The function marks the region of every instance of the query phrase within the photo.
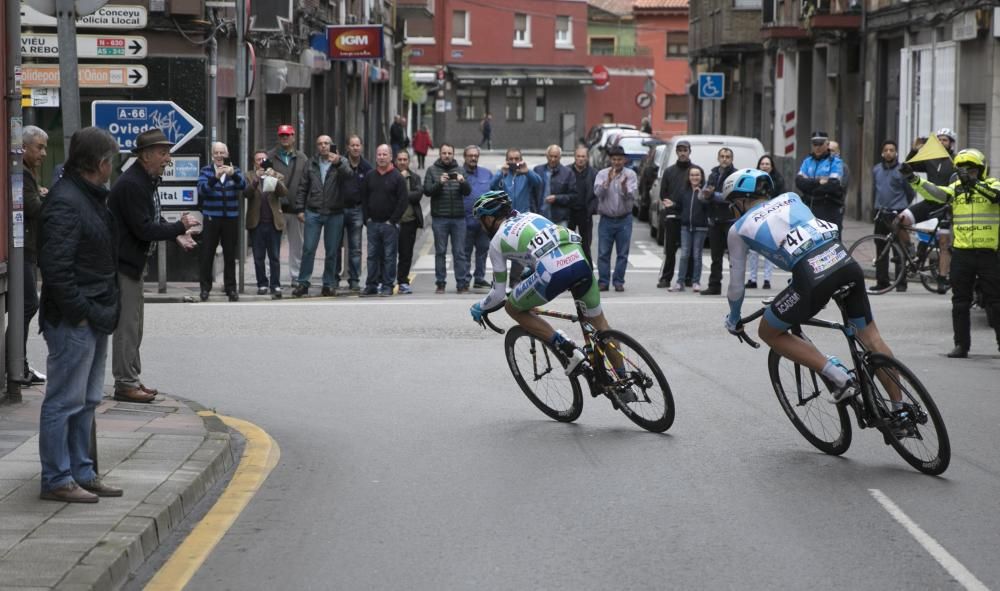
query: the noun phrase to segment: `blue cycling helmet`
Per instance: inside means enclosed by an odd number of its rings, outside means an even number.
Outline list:
[[[768,173],[757,169],[746,168],[735,172],[726,178],[723,187],[722,194],[724,199],[729,200],[740,198],[757,197],[769,197],[774,189],[773,181]]]
[[[474,217],[481,218],[484,216],[505,217],[512,209],[512,203],[507,193],[503,190],[496,190],[494,191],[489,191],[481,195],[474,204],[472,212]]]

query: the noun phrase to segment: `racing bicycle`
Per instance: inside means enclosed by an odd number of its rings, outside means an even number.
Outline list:
[[[620,411],[634,423],[646,430],[659,433],[668,430],[674,421],[675,409],[671,389],[661,369],[648,351],[633,338],[618,330],[598,331],[584,316],[578,302],[576,314],[538,308],[532,311],[539,316],[579,323],[583,333],[585,358],[569,376],[564,372],[569,360],[557,348],[516,325],[505,332],[505,355],[510,369],[516,381],[528,399],[547,416],[559,422],[573,422],[582,414],[583,404],[581,378],[587,383],[592,397],[604,396],[610,400],[613,407]],[[489,321],[489,314],[500,307],[484,312],[483,325],[502,335],[505,331]]]
[[[867,350],[848,321],[844,301],[853,284],[847,284],[832,294],[843,316],[843,324],[814,318],[802,325],[840,331],[847,339],[853,367],[849,372],[859,385],[857,394],[834,406],[832,396],[826,395],[833,387],[821,374],[770,351],[768,359],[769,374],[774,391],[785,413],[802,436],[816,448],[830,455],[840,455],[847,451],[852,441],[852,429],[848,408],[852,409],[859,428],[875,428],[905,461],[921,472],[932,475],[943,474],[950,462],[950,442],[944,422],[930,394],[913,372],[897,359]],[[742,330],[745,325],[762,315],[767,305],[740,320],[738,338],[754,348],[760,348],[759,344]],[[889,394],[890,390],[898,390],[902,396],[902,408],[894,409]],[[801,325],[792,327],[792,333],[807,340]]]
[[[862,267],[866,278],[877,278],[877,270],[879,266],[884,266],[889,279],[888,283],[870,286],[867,290],[869,294],[878,295],[886,293],[897,287],[907,275],[918,277],[925,288],[934,293],[942,294],[947,292],[947,283],[941,280],[939,269],[940,250],[936,228],[926,229],[913,226],[905,228],[916,240],[910,241],[917,244],[916,251],[911,253],[909,247],[900,240],[899,235],[900,226],[895,221],[895,213],[879,211],[876,215],[883,218],[890,231],[884,234],[873,234],[862,237],[852,244],[848,250],[849,255]],[[932,217],[943,213],[950,209],[947,205],[931,213]]]

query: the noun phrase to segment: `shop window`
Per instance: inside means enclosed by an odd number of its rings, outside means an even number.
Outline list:
[[[515,86],[510,86],[506,88],[505,109],[505,116],[508,121],[524,121],[524,88]]]
[[[688,96],[683,94],[679,95],[671,95],[669,94],[665,96],[664,104],[665,106],[665,113],[664,120],[669,121],[678,121],[687,120],[688,116]]]
[[[484,116],[487,111],[487,89],[474,87],[465,87],[456,89],[457,109],[457,116],[460,121],[478,121]]]
[[[544,87],[536,87],[535,121],[541,122],[545,120],[546,90]]]

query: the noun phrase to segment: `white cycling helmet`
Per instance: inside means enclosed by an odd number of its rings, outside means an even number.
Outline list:
[[[953,145],[957,142],[957,136],[955,132],[951,129],[944,126],[935,133],[936,136],[947,136]]]

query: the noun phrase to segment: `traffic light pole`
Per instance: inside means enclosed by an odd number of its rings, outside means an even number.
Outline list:
[[[20,387],[28,377],[24,373],[25,362],[24,339],[26,328],[24,324],[24,251],[23,247],[24,231],[23,209],[22,120],[21,89],[16,79],[15,68],[20,68],[21,61],[20,40],[20,2],[5,2],[5,15],[7,42],[6,50],[9,61],[6,74],[7,104],[9,117],[10,145],[8,157],[12,217],[11,232],[13,237],[8,262],[8,318],[9,326],[6,336],[6,364],[8,401],[18,403],[21,399]]]
[[[250,169],[248,165],[248,103],[247,99],[248,87],[248,55],[245,37],[247,18],[247,1],[236,0],[237,55],[236,80],[236,120],[238,132],[238,164],[243,172],[245,178],[249,179]],[[247,243],[247,233],[245,229],[246,200],[239,199],[239,214],[238,225],[239,229],[238,284],[238,291],[243,294],[245,286],[245,266]]]

